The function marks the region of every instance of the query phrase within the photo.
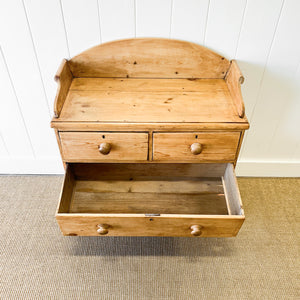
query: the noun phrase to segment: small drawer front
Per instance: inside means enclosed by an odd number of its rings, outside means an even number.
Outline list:
[[[158,161],[204,161],[234,161],[236,154],[240,136],[240,132],[201,132],[199,133],[196,132],[192,133],[153,133],[153,160]]]
[[[119,133],[97,132],[60,132],[60,136],[63,160],[71,162],[85,162],[118,161],[129,161],[134,160],[143,161],[147,160],[148,154],[148,133]]]

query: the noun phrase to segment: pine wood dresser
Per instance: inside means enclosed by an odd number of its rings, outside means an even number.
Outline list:
[[[65,176],[56,218],[63,234],[70,236],[137,236],[228,237],[237,235],[245,217],[234,171],[244,132],[249,126],[245,113],[240,87],[243,77],[235,61],[230,61],[206,48],[192,43],[169,39],[143,38],[116,41],[96,46],[68,60],[63,60],[55,78],[58,83],[58,89],[54,107],[54,117],[51,124],[55,131],[65,169]]]

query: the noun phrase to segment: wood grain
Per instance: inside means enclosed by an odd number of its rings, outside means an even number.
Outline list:
[[[240,152],[241,150],[242,143],[244,138],[245,130],[242,130],[240,136],[239,142],[237,148],[235,161],[234,163],[234,167],[236,167],[237,160]]]
[[[196,178],[193,180],[176,180],[173,176],[173,181],[172,178],[157,180],[141,180],[101,180],[97,181],[91,180],[76,180],[76,193],[105,193],[109,192],[116,193],[163,193],[172,194],[176,193],[181,194],[221,194],[224,192],[221,179],[216,178],[206,179]]]
[[[71,85],[73,77],[68,64],[68,61],[65,59],[64,58],[55,76],[55,81],[57,81],[58,85],[57,93],[55,98],[54,105],[54,117],[57,118],[59,117],[61,111],[68,93],[70,85]]]
[[[193,161],[234,161],[236,156],[236,151],[240,136],[240,132],[226,132],[222,133],[214,132],[207,132],[179,133],[169,132],[167,133],[154,133],[153,138],[153,160],[158,161],[171,160],[176,161],[180,160]],[[197,155],[194,155],[191,150],[191,145],[195,143],[201,144],[201,153]]]
[[[228,202],[228,210],[230,214],[235,215],[244,215],[244,212],[241,198],[233,166],[232,164],[228,164],[225,171],[223,179],[223,184],[226,198]]]
[[[185,86],[186,81],[173,89],[175,83],[170,80],[161,83],[156,79],[148,80],[147,85],[142,85],[140,79],[135,88],[130,89],[134,84],[134,79],[131,79],[128,87],[122,89],[124,83],[119,80],[120,84],[119,88],[117,83],[111,85],[111,89],[107,89],[89,90],[89,85],[81,89],[70,90],[58,121],[73,122],[120,122],[124,123],[131,122],[178,122],[182,123],[195,122],[199,123],[206,122],[240,122],[244,124],[245,120],[240,118],[236,112],[233,101],[226,84],[223,79],[215,80],[198,80],[196,85]]]
[[[121,164],[88,164],[89,172],[84,175],[77,172],[82,172],[81,164],[68,164],[66,178],[74,178],[72,193],[67,180],[64,190],[66,196],[62,197],[63,204],[58,211],[56,217],[62,231],[66,235],[88,235],[97,236],[98,224],[105,224],[109,225],[108,236],[115,236],[129,235],[136,236],[192,236],[191,226],[196,225],[201,226],[201,236],[235,236],[244,220],[243,210],[234,209],[240,206],[240,198],[235,195],[237,189],[232,166],[225,164],[215,165],[213,169],[211,164],[196,165],[197,173],[193,164],[189,164],[191,168],[179,164],[167,165],[157,164],[154,169],[154,165],[146,165],[146,171],[138,164],[124,165],[130,167],[124,169]],[[117,176],[129,174],[131,170],[136,170],[137,174],[152,176],[152,178],[129,178],[104,180],[107,171],[110,167],[111,174]],[[193,176],[193,180],[187,179],[174,180],[174,176],[170,172],[170,167],[178,171],[174,175]],[[205,179],[197,177],[201,172],[211,177]],[[160,216],[148,216],[144,214],[160,214]],[[228,205],[231,209],[231,216],[228,215]],[[168,178],[164,177],[167,171],[169,172]],[[89,180],[98,176],[99,180]],[[207,174],[207,168],[212,170]],[[91,171],[91,167],[97,168]],[[102,172],[103,178],[99,177]],[[224,193],[226,184],[226,193]]]
[[[60,153],[62,153],[62,147],[60,139],[59,132],[57,129],[54,129],[55,133],[55,135],[59,149]],[[66,170],[66,164],[63,160],[63,165]]]
[[[244,82],[244,78],[235,60],[232,60],[231,63],[230,67],[226,75],[225,80],[226,82],[232,98],[235,104],[238,115],[242,118],[244,117],[245,113],[245,108],[242,96],[241,88],[241,84]]]
[[[62,64],[59,76],[63,79],[65,73],[70,75],[60,92],[64,97],[56,103],[56,115],[51,124],[57,131],[63,159],[67,167],[64,189],[56,217],[64,235],[114,236],[235,236],[244,221],[244,216],[232,166],[224,162],[236,162],[241,133],[250,126],[244,114],[243,100],[236,91],[239,87],[241,75],[236,64],[204,47],[187,42],[166,39],[142,38],[110,42],[90,49]]]
[[[127,133],[93,132],[60,132],[60,137],[62,148],[62,156],[65,161],[106,161],[114,161],[135,160],[140,161],[147,160],[148,154],[148,133]],[[99,150],[99,145],[102,143],[109,143],[111,147],[109,154],[103,155]]]
[[[132,77],[136,78],[140,77],[155,78],[224,78],[229,66],[229,61],[223,57],[208,49],[199,45],[193,43],[176,40],[157,38],[137,38],[117,41],[106,43],[92,48],[74,57],[70,61],[70,66],[74,77]]]
[[[226,84],[224,79],[193,79],[189,78],[179,79],[174,78],[172,79],[157,78],[153,79],[147,78],[74,78],[70,87],[70,91],[108,91],[131,92],[201,92],[217,90],[226,90]]]
[[[147,180],[160,180],[161,177],[168,177],[170,181],[172,177],[175,180],[182,177],[182,180],[190,180],[193,178],[213,177],[214,178],[223,176],[226,168],[227,164],[223,163],[210,163],[206,164],[184,163],[173,163],[168,164],[156,163],[149,164],[145,163],[74,163],[68,164],[76,179],[79,180],[135,180],[141,180],[147,178]]]
[[[224,215],[228,214],[225,198],[224,194],[195,194],[173,193],[154,193],[149,192],[145,193],[141,192],[137,193],[98,192],[78,192],[76,189],[69,210],[70,213],[129,213],[154,214],[197,214],[220,215]]]
[[[61,230],[64,235],[93,236],[99,236],[97,230],[99,224],[109,224],[109,231],[107,236],[161,236],[184,237],[193,237],[190,227],[194,225],[201,225],[201,237],[229,237],[236,236],[244,221],[244,216],[214,215],[162,215],[158,217],[147,217],[141,214],[114,214],[57,214],[56,218]]]
[[[206,131],[217,130],[221,132],[226,131],[230,131],[245,130],[249,128],[249,123],[245,118],[245,122],[231,123],[210,122],[210,123],[205,122],[203,123],[169,123],[165,122],[157,123],[147,123],[143,122],[135,123],[130,122],[126,123],[107,122],[78,122],[58,121],[59,119],[53,118],[51,125],[52,127],[62,131],[173,131],[177,132],[184,131]]]
[[[60,201],[57,208],[57,213],[68,213],[69,211],[71,200],[73,196],[74,188],[76,184],[74,174],[71,170],[70,164],[69,166],[67,163],[65,173],[60,197]]]

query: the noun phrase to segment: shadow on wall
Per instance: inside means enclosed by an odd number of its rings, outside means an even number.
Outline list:
[[[62,237],[69,240],[65,244],[68,248],[69,255],[82,256],[177,256],[200,257],[211,257],[215,256],[220,257],[231,256],[235,256],[235,249],[234,244],[237,238],[186,238],[164,237],[83,237]]]

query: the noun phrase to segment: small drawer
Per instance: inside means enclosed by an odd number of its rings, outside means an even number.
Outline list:
[[[191,133],[153,133],[153,161],[197,161],[202,162],[215,161],[234,162],[236,155],[241,132],[195,132]]]
[[[63,161],[74,162],[85,162],[118,161],[145,161],[148,157],[148,133],[132,133],[88,132],[59,132],[60,137]]]
[[[236,236],[245,218],[232,164],[141,164],[122,164],[104,163],[92,164],[72,163],[67,165],[62,193],[56,216],[57,221],[63,234],[70,236],[140,236],[225,237]]]

